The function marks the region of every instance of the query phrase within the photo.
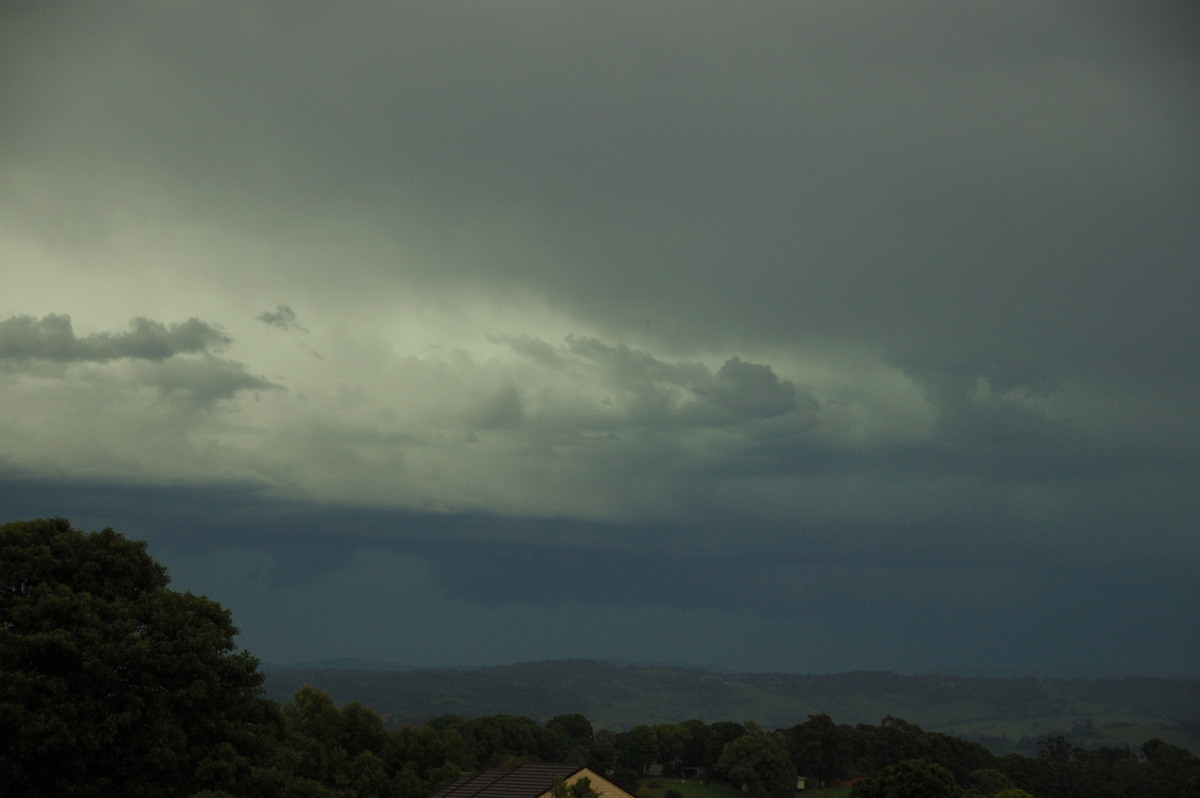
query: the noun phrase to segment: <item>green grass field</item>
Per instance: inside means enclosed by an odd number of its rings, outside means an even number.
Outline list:
[[[687,798],[746,798],[746,794],[725,784],[716,782],[708,782],[698,779],[678,779],[662,777],[645,777],[639,781],[638,798],[662,798],[668,791],[675,790]],[[797,793],[797,798],[846,798],[850,792],[850,788],[832,788],[807,789]]]

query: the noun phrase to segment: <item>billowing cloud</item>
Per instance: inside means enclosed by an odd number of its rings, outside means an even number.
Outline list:
[[[810,413],[813,400],[788,381],[781,381],[769,365],[744,362],[736,355],[726,361],[716,373],[700,362],[670,362],[655,357],[647,351],[624,345],[610,345],[596,338],[569,338],[560,346],[527,337],[492,337],[493,342],[505,345],[530,362],[538,373],[559,380],[558,388],[540,391],[548,415],[559,416],[562,408],[574,403],[574,412],[593,419],[594,428],[612,431],[622,427],[653,425],[666,429],[696,426],[731,425],[780,416],[799,410],[798,396],[803,395],[810,406],[802,408]],[[571,397],[566,394],[570,386],[594,386]]]
[[[133,371],[133,381],[153,387],[166,397],[183,396],[203,407],[208,407],[217,402],[234,398],[239,392],[257,390],[272,390],[280,387],[263,378],[249,374],[244,364],[211,357],[177,360],[151,368],[138,368]]]
[[[14,316],[0,322],[0,395],[10,415],[4,430],[7,469],[17,475],[55,474],[70,479],[115,479],[122,482],[208,481],[213,473],[204,474],[212,462],[188,437],[215,422],[222,425],[243,395],[276,390],[279,386],[248,371],[245,364],[218,355],[234,341],[219,328],[195,318],[169,325],[140,316],[132,320],[130,332],[97,332],[77,337],[69,316],[52,314],[39,319],[28,316]]]
[[[36,319],[30,316],[15,316],[0,320],[0,361],[96,362],[101,363],[123,358],[159,361],[181,354],[218,351],[231,342],[219,328],[194,318],[183,322],[166,325],[143,317],[134,318],[130,323],[131,331],[119,333],[94,333],[81,337],[75,336],[70,315],[61,314]]]
[[[743,362],[739,357],[735,356],[723,364],[710,386],[697,389],[698,394],[733,413],[751,417],[768,418],[781,415],[795,409],[797,405],[797,395],[795,387],[789,382],[781,381],[768,365]]]

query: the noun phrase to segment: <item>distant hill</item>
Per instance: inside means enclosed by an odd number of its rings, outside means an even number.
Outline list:
[[[882,671],[819,675],[717,673],[682,667],[621,666],[589,660],[562,660],[468,669],[425,669],[290,667],[266,671],[268,695],[283,703],[305,684],[327,691],[340,704],[355,700],[389,717],[389,724],[419,724],[443,714],[471,717],[495,714],[524,715],[540,721],[562,714],[581,712],[598,728],[621,730],[641,723],[676,722],[688,719],[753,721],[767,728],[790,727],[819,712],[841,724],[876,723],[889,714],[929,729],[977,740],[999,753],[1031,748],[1042,737],[1060,732],[1078,746],[1139,745],[1154,737],[1200,752],[1200,680],[1129,677],[1116,679],[965,678],[939,675],[906,676]]]
[[[261,667],[265,671],[292,670],[358,670],[381,671],[408,671],[422,669],[415,666],[410,666],[389,661],[373,660],[354,658],[342,658],[340,659],[296,662],[285,665],[273,663],[262,663]]]

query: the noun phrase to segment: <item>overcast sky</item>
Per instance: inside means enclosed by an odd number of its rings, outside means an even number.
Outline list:
[[[1150,2],[618,2],[16,2],[0,11],[0,519],[58,516],[146,540],[181,588],[208,595],[232,610],[245,648],[270,663],[350,657],[420,665],[480,665],[576,656],[804,673],[864,669],[971,674],[1200,676],[1200,27],[1194,5]]]

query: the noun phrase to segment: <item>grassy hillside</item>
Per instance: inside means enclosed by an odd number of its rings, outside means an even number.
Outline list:
[[[1193,751],[1200,751],[1200,681],[1139,678],[1088,680],[1041,680],[1030,678],[965,678],[869,672],[827,675],[721,674],[682,668],[619,666],[591,661],[569,660],[461,670],[380,671],[333,669],[290,669],[267,671],[268,693],[283,702],[306,683],[329,692],[338,703],[358,701],[390,717],[391,723],[419,723],[442,714],[473,716],[507,713],[542,720],[561,714],[581,712],[599,728],[625,729],[639,723],[676,722],[688,719],[754,721],[767,728],[790,727],[819,712],[842,724],[876,723],[889,714],[927,729],[979,740],[1000,754],[1018,749],[1050,734],[1065,734],[1075,745],[1139,745],[1154,736]]]

